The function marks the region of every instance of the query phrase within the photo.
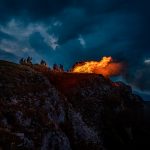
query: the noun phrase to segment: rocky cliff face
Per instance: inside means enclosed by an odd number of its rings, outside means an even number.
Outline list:
[[[33,149],[50,150],[48,149],[57,150],[74,150],[85,149],[89,150],[120,149],[135,148],[137,134],[142,125],[143,109],[142,101],[140,97],[133,94],[131,88],[121,82],[117,82],[115,83],[107,79],[100,75],[88,74],[81,74],[59,73],[52,72],[45,68],[34,66],[31,67],[27,66],[19,65],[8,62],[1,61],[0,64],[0,149]]]

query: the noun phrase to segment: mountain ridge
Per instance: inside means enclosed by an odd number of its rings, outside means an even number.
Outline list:
[[[89,150],[120,149],[135,149],[138,147],[143,147],[145,140],[140,138],[140,133],[142,133],[145,139],[145,134],[142,129],[143,125],[143,115],[144,107],[143,100],[138,96],[132,93],[131,87],[121,82],[113,82],[108,78],[103,77],[102,75],[90,74],[79,74],[60,72],[55,72],[44,66],[38,65],[30,65],[32,66],[21,65],[5,61],[0,61],[0,137],[0,149],[40,149],[45,150],[49,149],[56,150],[85,149]]]

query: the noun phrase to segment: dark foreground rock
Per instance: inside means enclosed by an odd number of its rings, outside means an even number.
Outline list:
[[[25,149],[58,150],[78,150],[82,149],[91,150],[119,149],[117,150],[130,149],[135,149],[138,147],[146,146],[141,142],[140,146],[139,139],[144,140],[145,136],[145,132],[142,130],[143,126],[143,111],[144,109],[142,99],[138,96],[133,94],[130,87],[121,82],[117,82],[115,83],[107,79],[100,75],[85,74],[55,73],[43,68],[32,67],[14,64],[13,63],[1,61],[0,64],[0,149],[8,150],[11,149]],[[140,138],[140,134],[143,134],[142,139]]]

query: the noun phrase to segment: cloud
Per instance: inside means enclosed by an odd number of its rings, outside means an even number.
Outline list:
[[[82,47],[85,48],[86,47],[86,43],[83,37],[81,36],[83,35],[79,35],[78,39]]]
[[[136,71],[135,78],[133,81],[134,81],[133,84],[134,85],[139,88],[141,89],[139,90],[145,91],[149,91],[150,93],[150,82],[149,78],[150,74],[150,69],[146,67],[147,68],[140,69]]]
[[[146,65],[150,65],[150,58],[146,59],[145,58],[144,62]]]
[[[0,49],[0,59],[9,61],[14,62],[18,62],[18,61],[20,58],[13,54],[8,52],[6,52]]]
[[[12,52],[13,49],[13,53],[18,53],[18,51],[17,51],[20,47],[19,46],[16,42],[10,41],[4,39],[3,41],[2,39],[0,45],[1,49],[5,50],[7,52]]]
[[[53,32],[49,33],[48,30],[52,31],[51,30],[51,26],[46,26],[41,23],[30,23],[27,25],[25,25],[21,22],[14,19],[11,19],[6,26],[0,25],[0,32],[12,38],[5,37],[2,39],[1,40],[0,44],[0,48],[7,52],[10,52],[20,56],[24,53],[28,53],[31,54],[36,53],[36,49],[33,49],[29,40],[31,35],[37,32],[41,35],[45,44],[51,48],[51,49],[56,50],[59,45],[58,43],[58,39]],[[13,37],[13,41],[12,39]],[[44,52],[44,49],[43,50]]]
[[[44,39],[44,40],[47,44],[48,45],[54,50],[55,50],[59,47],[58,40],[58,39],[54,34],[50,35],[46,32],[45,31],[41,31],[43,32],[40,32]]]
[[[58,21],[56,21],[52,24],[55,26],[62,26],[62,22]]]
[[[21,21],[22,20],[28,19],[25,21],[29,21],[30,19],[33,21],[37,21],[46,19],[61,12],[64,9],[72,3],[72,1],[68,0],[49,0],[51,1],[45,0],[25,0],[27,1],[21,0],[12,0],[14,1],[8,0],[1,0],[0,3],[0,22],[3,23],[11,18],[18,17],[20,17]],[[23,19],[22,17],[23,15]]]
[[[137,89],[138,89],[144,92],[145,91],[146,93],[146,91],[150,93],[150,79],[149,81],[150,74],[150,70],[149,65],[145,65],[141,63],[141,64],[136,66],[136,68],[132,66],[129,68],[127,70],[123,77],[124,77],[125,81]]]

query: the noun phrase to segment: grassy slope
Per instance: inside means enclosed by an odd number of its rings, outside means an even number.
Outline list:
[[[44,88],[49,88],[44,86],[46,85],[42,83],[44,82],[39,82],[43,80],[41,75],[35,71],[30,67],[22,65],[20,65],[10,62],[4,61],[0,61],[0,76],[2,87],[3,85],[2,91],[5,92],[7,92],[7,89],[11,89],[10,93],[6,93],[6,94],[10,94],[10,96],[14,94],[20,94],[20,95],[32,92],[39,92],[44,90]],[[5,93],[1,93],[3,94]]]

